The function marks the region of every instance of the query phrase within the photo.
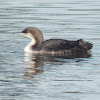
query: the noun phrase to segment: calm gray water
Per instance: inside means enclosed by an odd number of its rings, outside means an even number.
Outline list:
[[[0,100],[100,100],[100,0],[0,0]],[[22,31],[26,26],[33,26],[37,27],[42,31],[44,36],[44,40],[52,38],[59,38],[72,40],[76,40],[81,38],[94,44],[91,57],[82,58],[68,59],[65,57],[46,56],[32,55],[24,54],[23,50],[26,45],[30,40],[18,34],[13,34],[13,33]]]

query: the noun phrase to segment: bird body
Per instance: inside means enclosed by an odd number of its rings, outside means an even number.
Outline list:
[[[43,40],[43,36],[41,31],[35,27],[28,27],[26,28],[21,32],[25,34],[23,35],[31,39],[31,42],[25,47],[24,52],[35,53],[39,53],[54,54],[67,54],[71,53],[69,54],[76,53],[87,53],[92,48],[92,44],[88,42],[84,41],[81,39],[74,41],[67,40],[61,39],[51,39],[44,41]]]

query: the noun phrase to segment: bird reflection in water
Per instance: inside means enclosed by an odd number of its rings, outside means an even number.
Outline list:
[[[91,53],[87,54],[86,53],[84,54],[85,53],[80,54],[79,52],[79,54],[69,55],[52,55],[42,54],[44,55],[29,53],[25,53],[25,59],[24,59],[26,63],[26,65],[28,65],[27,69],[26,67],[25,75],[24,75],[26,79],[34,78],[34,75],[39,74],[44,72],[44,71],[43,67],[46,62],[50,62],[52,66],[54,63],[58,64],[62,64],[63,66],[63,63],[68,63],[68,60],[67,62],[64,60],[62,59],[68,59],[83,58],[87,58],[91,57]],[[83,59],[79,60],[81,59],[77,59],[77,62],[83,61],[81,60]]]
[[[43,61],[44,57],[43,56],[35,55],[31,53],[25,53],[25,57],[24,60],[26,64],[27,66],[28,64],[27,70],[26,68],[25,75],[24,74],[25,78],[30,79],[28,78],[33,78],[34,76],[35,75],[39,73],[42,73],[43,71],[43,63],[44,59]]]

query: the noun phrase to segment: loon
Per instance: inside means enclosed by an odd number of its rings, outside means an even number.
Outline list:
[[[67,40],[61,39],[51,39],[44,41],[43,42],[43,37],[42,33],[38,28],[34,27],[27,27],[21,32],[25,35],[24,36],[31,39],[31,42],[24,48],[24,52],[33,53],[37,53],[46,54],[44,53],[49,54],[67,54],[82,53],[87,53],[91,51],[89,50],[93,47],[92,43],[91,43],[84,41],[81,39],[74,41]]]

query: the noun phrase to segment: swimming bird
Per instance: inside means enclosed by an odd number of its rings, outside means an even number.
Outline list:
[[[85,53],[89,52],[93,45],[91,43],[84,41],[81,39],[75,41],[60,39],[51,39],[44,41],[43,42],[43,37],[42,33],[38,28],[34,27],[27,27],[21,32],[25,35],[24,36],[31,39],[31,42],[24,48],[24,52],[35,53],[50,54],[68,54],[81,53]]]

